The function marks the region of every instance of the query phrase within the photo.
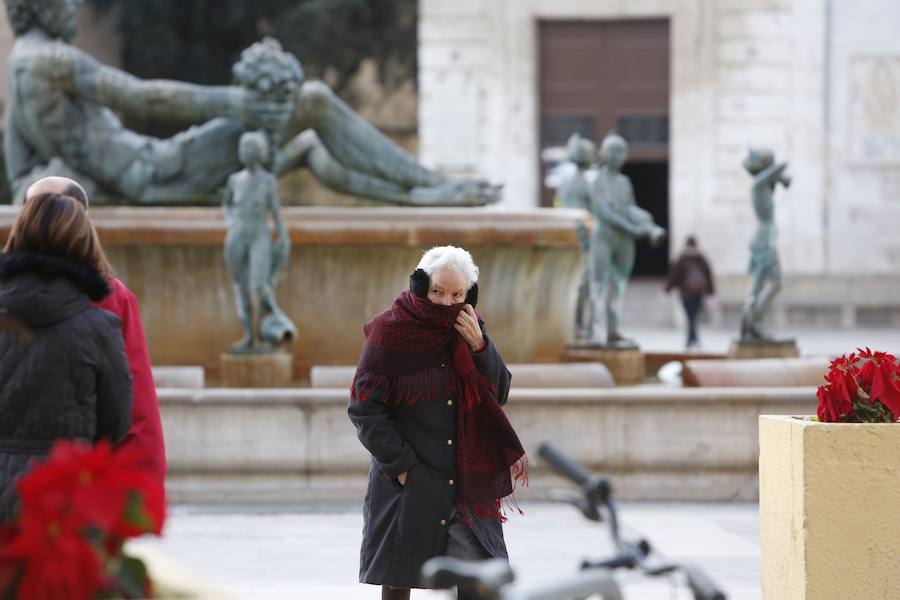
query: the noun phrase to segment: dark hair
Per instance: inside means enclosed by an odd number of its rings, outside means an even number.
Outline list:
[[[31,198],[23,207],[12,228],[5,247],[5,252],[29,252],[64,258],[80,263],[89,265],[105,276],[110,275],[110,267],[95,230],[87,214],[85,207],[76,199],[68,195],[45,193]]]
[[[83,189],[78,185],[70,182],[62,192],[62,195],[70,197],[79,202],[86,210],[88,207],[88,199]]]
[[[694,235],[689,235],[686,240],[686,245],[690,247],[696,247],[697,245],[697,241]]]

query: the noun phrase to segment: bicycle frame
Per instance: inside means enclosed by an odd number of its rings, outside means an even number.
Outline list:
[[[623,600],[621,589],[610,570],[602,569],[596,569],[578,573],[560,580],[547,582],[524,589],[518,589],[514,584],[503,590],[501,600],[578,600],[599,594],[603,600]]]

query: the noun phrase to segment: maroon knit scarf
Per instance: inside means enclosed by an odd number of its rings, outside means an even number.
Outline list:
[[[365,344],[351,390],[352,397],[358,401],[367,401],[375,390],[381,390],[386,403],[414,403],[421,400],[436,400],[447,375],[441,364],[448,354],[452,355],[452,391],[456,394],[457,468],[457,504],[464,519],[469,513],[465,507],[478,516],[489,516],[505,521],[501,508],[503,500],[515,507],[513,493],[515,483],[527,484],[527,457],[517,436],[496,399],[496,386],[480,373],[475,366],[468,345],[453,327],[462,305],[442,306],[405,291],[394,302],[391,308],[364,325]],[[365,374],[364,384],[358,387],[357,380]]]

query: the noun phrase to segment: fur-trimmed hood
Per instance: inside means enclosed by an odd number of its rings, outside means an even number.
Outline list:
[[[90,266],[65,259],[41,254],[14,252],[0,255],[0,315],[18,319],[32,327],[46,326],[71,317],[90,307],[92,301],[98,301],[110,294],[110,287],[105,277]]]

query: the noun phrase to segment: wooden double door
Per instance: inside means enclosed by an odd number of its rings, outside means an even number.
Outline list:
[[[540,123],[542,182],[549,164],[545,157],[555,154],[545,150],[563,146],[574,131],[599,143],[608,132],[616,131],[629,142],[629,160],[623,171],[632,179],[638,204],[651,212],[658,224],[668,228],[668,171],[670,44],[669,22],[666,18],[604,21],[539,21]],[[669,262],[667,243],[654,250],[642,242],[638,246],[635,275],[663,275]],[[553,191],[543,187],[541,205],[551,205]]]

